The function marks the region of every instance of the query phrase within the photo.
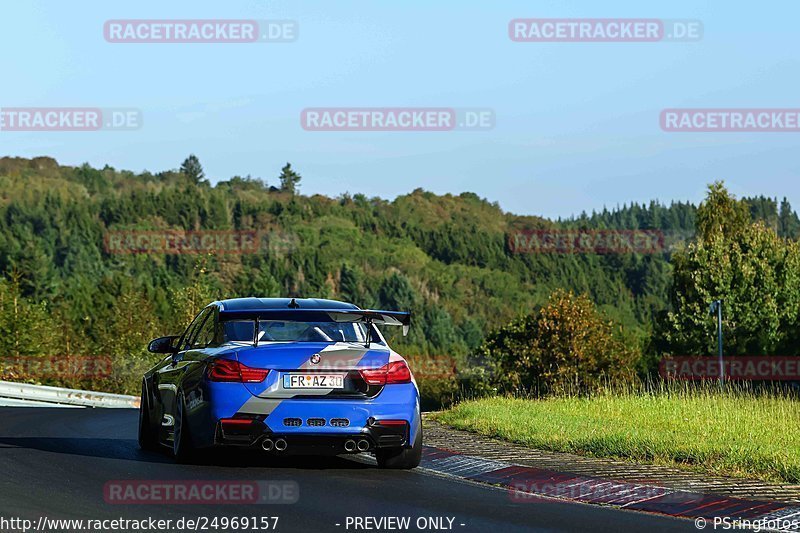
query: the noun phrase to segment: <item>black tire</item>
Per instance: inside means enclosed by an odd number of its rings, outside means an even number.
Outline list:
[[[176,398],[176,409],[174,422],[173,447],[173,455],[177,462],[182,463],[190,463],[194,461],[196,454],[196,450],[192,447],[188,424],[186,420],[185,405],[183,393],[180,391]]]
[[[149,409],[149,404],[146,392],[146,386],[143,381],[140,403],[139,414],[138,441],[140,449],[148,451],[156,451],[159,449],[158,434],[153,428],[150,418]]]
[[[389,469],[412,469],[418,467],[421,461],[422,451],[422,428],[421,424],[411,448],[387,449],[376,449],[376,455],[377,463],[380,468]]]

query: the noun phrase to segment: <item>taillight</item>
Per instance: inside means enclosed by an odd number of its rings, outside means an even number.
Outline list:
[[[403,361],[391,362],[378,369],[364,369],[360,371],[362,378],[370,385],[379,385],[409,383],[411,380],[411,374],[407,364]]]
[[[251,368],[236,361],[224,359],[218,359],[209,366],[208,373],[208,377],[211,381],[226,382],[235,382],[256,383],[264,381],[269,373],[269,369],[261,369]]]
[[[394,427],[405,426],[409,423],[404,420],[379,420],[374,423],[377,425],[387,427]]]
[[[240,427],[238,428],[244,427],[251,426],[257,421],[249,418],[223,418],[219,420],[223,427]]]
[[[266,378],[269,372],[269,369],[261,369],[251,368],[244,365],[240,364],[240,370],[243,382],[252,383],[263,382]]]

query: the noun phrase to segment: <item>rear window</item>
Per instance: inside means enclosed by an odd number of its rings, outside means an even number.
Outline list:
[[[258,342],[357,342],[362,343],[366,342],[366,325],[359,322],[335,322],[331,321],[317,322],[277,320],[260,320],[259,325]],[[255,321],[247,320],[235,320],[223,322],[223,336],[225,342],[253,342]]]

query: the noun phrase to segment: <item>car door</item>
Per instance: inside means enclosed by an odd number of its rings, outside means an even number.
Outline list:
[[[154,374],[154,379],[161,402],[162,410],[160,436],[162,441],[169,441],[172,435],[174,425],[175,401],[182,376],[188,363],[186,357],[203,323],[208,317],[213,315],[212,308],[208,307],[202,310],[190,324],[178,342],[178,352],[172,356],[172,361],[161,368]]]
[[[219,352],[218,331],[218,310],[214,305],[190,339],[188,348],[183,354],[181,363],[183,371],[179,378],[178,390],[184,393],[186,421],[192,435],[199,436],[208,435],[208,427],[203,422],[206,401],[204,382],[209,356]]]

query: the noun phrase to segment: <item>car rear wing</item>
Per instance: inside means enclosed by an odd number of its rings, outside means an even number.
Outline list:
[[[408,333],[411,321],[411,313],[398,311],[347,309],[290,309],[240,310],[220,310],[219,315],[220,321],[235,320],[275,320],[321,322],[331,321],[336,322],[359,322],[363,323],[396,326],[402,326],[404,337]]]

